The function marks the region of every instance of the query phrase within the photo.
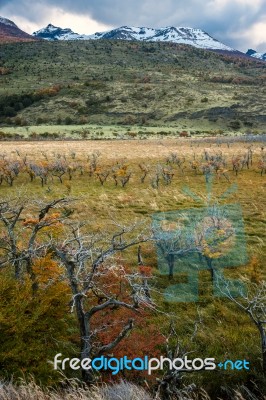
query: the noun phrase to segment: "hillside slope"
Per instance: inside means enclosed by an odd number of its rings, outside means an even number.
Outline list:
[[[100,40],[96,41],[74,41],[41,42],[22,44],[6,44],[0,46],[1,58],[0,69],[6,73],[0,74],[0,112],[2,124],[27,124],[31,125],[42,124],[77,124],[120,125],[132,130],[135,126],[150,126],[173,127],[179,130],[189,130],[194,132],[209,131],[242,131],[265,132],[266,117],[265,112],[266,95],[265,91],[266,65],[263,61],[232,57],[194,48],[190,46],[165,43],[149,43]]]
[[[0,17],[0,43],[3,42],[17,42],[34,41],[37,39],[36,38],[26,33],[20,29],[18,27],[14,22],[2,17]]]

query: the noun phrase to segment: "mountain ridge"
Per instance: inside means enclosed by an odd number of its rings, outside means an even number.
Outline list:
[[[80,40],[87,35],[78,35],[80,34],[74,32],[69,28],[63,28],[57,27],[51,24],[48,24],[47,27],[41,29],[35,32],[33,32],[33,36],[38,38],[41,39],[52,41],[59,40]]]
[[[48,26],[33,33],[33,36],[38,38],[52,41],[55,40],[96,40],[100,39],[119,40],[141,41],[148,42],[168,42],[191,45],[198,48],[214,50],[235,51],[234,49],[220,42],[201,29],[186,27],[174,27],[172,26],[160,28],[156,28],[123,26],[104,32],[97,32],[91,35],[81,35],[74,32],[70,28],[63,29],[48,23]]]
[[[252,49],[248,49],[248,52],[247,50],[246,55],[250,56],[254,58],[260,59],[261,60],[266,61],[266,53],[261,53],[256,51]]]
[[[0,16],[0,43],[3,42],[8,42],[29,41],[35,41],[39,39],[35,37],[30,35],[22,30],[12,21],[6,18]]]
[[[202,29],[187,27],[177,27],[171,26],[160,28],[136,27],[126,25],[103,32],[99,32],[89,35],[85,35],[74,32],[69,28],[63,28],[55,26],[50,23],[46,27],[34,32],[30,35],[22,30],[12,21],[7,18],[0,16],[0,42],[33,41],[37,40],[58,41],[89,40],[97,40],[101,39],[112,40],[123,40],[149,42],[164,42],[180,44],[186,44],[200,49],[211,50],[221,53],[254,58],[262,61],[266,61],[266,53],[261,53],[249,48],[246,53],[238,51],[214,38]]]

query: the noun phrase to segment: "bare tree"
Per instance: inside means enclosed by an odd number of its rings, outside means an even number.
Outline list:
[[[95,173],[96,176],[99,180],[102,186],[103,186],[107,179],[110,174],[110,170],[108,168],[104,169],[100,168],[96,168]]]
[[[67,282],[70,290],[72,311],[75,311],[79,327],[81,350],[81,359],[95,357],[105,353],[110,353],[132,329],[134,324],[134,313],[140,312],[142,307],[146,307],[148,289],[146,276],[137,272],[128,270],[119,259],[124,251],[150,239],[150,234],[143,232],[137,233],[140,224],[133,224],[126,226],[113,222],[113,233],[109,235],[104,232],[92,232],[90,227],[80,223],[71,223],[65,214],[65,205],[70,201],[64,198],[45,203],[37,203],[33,208],[33,202],[17,200],[9,201],[0,203],[0,225],[2,229],[2,235],[0,239],[0,268],[13,266],[15,271],[15,277],[22,282],[25,274],[29,275],[32,280],[33,292],[39,291],[38,282],[38,276],[35,276],[34,263],[37,259],[46,255],[48,251],[63,269],[61,278]],[[110,329],[107,321],[100,326],[95,326],[95,322],[103,311],[114,313],[121,308],[130,311],[130,318],[127,313],[121,330],[107,343],[101,343],[97,337],[99,331]],[[83,369],[82,374],[84,381],[91,383],[95,378],[91,371]],[[63,231],[54,237],[51,227],[59,223]],[[142,286],[145,279],[145,288]]]
[[[261,157],[258,163],[258,167],[260,170],[261,177],[262,176],[264,172],[266,175],[266,155],[262,153]]]
[[[140,178],[141,183],[145,183],[144,182],[150,170],[150,166],[149,165],[144,163],[140,163],[139,166],[140,169],[142,174]]]
[[[216,268],[219,264],[219,260],[233,245],[234,238],[237,233],[229,218],[227,218],[226,213],[223,209],[214,205],[206,208],[178,212],[161,213],[154,217],[153,226],[153,238],[157,246],[159,258],[163,270],[165,274],[164,264],[167,263],[169,280],[173,278],[175,266],[185,257],[187,257],[185,267],[188,271],[191,267],[196,274],[199,266],[203,269],[209,269],[213,282],[215,278]]]
[[[0,261],[0,268],[14,266],[14,274],[16,279],[22,280],[24,270],[28,273],[32,280],[33,289],[37,290],[37,284],[33,268],[34,260],[39,256],[44,254],[46,250],[50,245],[51,239],[48,234],[46,240],[42,237],[42,241],[38,241],[40,232],[46,228],[56,224],[60,220],[60,216],[56,214],[52,216],[48,215],[49,211],[61,205],[66,203],[66,199],[59,199],[43,204],[39,204],[39,210],[37,210],[38,218],[28,218],[27,213],[33,204],[26,200],[23,201],[14,199],[0,203],[0,223],[2,234],[0,241],[1,256]]]
[[[266,281],[262,281],[258,284],[249,284],[249,287],[247,289],[242,286],[232,287],[221,275],[217,275],[217,286],[220,290],[222,294],[228,298],[250,317],[252,321],[255,325],[259,332],[261,341],[262,360],[262,364],[263,374],[266,375]]]
[[[44,163],[37,164],[31,163],[29,166],[30,170],[33,172],[33,176],[39,177],[40,178],[42,187],[46,184],[47,184],[47,181],[49,173],[49,168],[48,163],[44,162]]]
[[[81,342],[81,359],[96,357],[104,353],[109,352],[117,346],[133,327],[134,322],[133,318],[129,318],[115,339],[104,345],[97,344],[95,338],[98,332],[93,329],[93,319],[104,310],[110,310],[114,311],[118,308],[130,309],[133,313],[138,312],[142,299],[136,274],[128,274],[125,270],[118,267],[115,257],[118,254],[131,247],[148,240],[148,236],[138,235],[132,238],[132,234],[136,228],[135,224],[129,227],[122,226],[117,224],[114,233],[109,237],[103,233],[95,234],[87,233],[85,227],[78,225],[69,225],[70,235],[64,241],[55,245],[54,250],[61,264],[65,269],[67,278],[72,292],[72,309],[76,311],[79,326]],[[120,289],[119,293],[114,294],[111,289],[111,283],[103,284],[101,279],[113,270],[121,277],[124,282]],[[92,372],[84,369],[82,369],[82,376],[85,382],[89,383],[93,382],[95,378]],[[104,326],[96,329],[108,329]]]
[[[112,169],[112,176],[114,180],[116,187],[120,183],[122,187],[125,187],[126,185],[129,181],[132,175],[131,169],[130,171],[128,168],[128,164],[127,164],[123,161],[120,163],[116,163],[116,164]]]
[[[59,179],[60,183],[63,183],[62,177],[64,176],[67,171],[67,165],[65,161],[58,158],[58,159],[51,164],[50,169],[53,176],[55,176]]]
[[[196,389],[196,385],[192,383],[191,385],[182,388],[182,382],[184,375],[194,371],[186,368],[178,369],[170,368],[170,364],[164,371],[163,377],[157,379],[156,398],[162,398],[168,400],[175,398],[180,399],[186,398],[182,396],[192,392]],[[165,354],[167,359],[172,361],[177,358],[184,360],[186,356],[190,353],[181,342],[180,338],[176,331],[174,322],[170,321],[169,332],[167,336],[165,336]],[[197,309],[198,314],[198,318],[194,322],[193,327],[193,331],[190,337],[191,343],[194,339],[195,335],[196,335],[200,325],[202,324],[202,317]],[[203,366],[202,369],[206,369]]]
[[[180,395],[180,389],[182,377],[182,371],[174,369],[168,368],[164,372],[163,376],[157,380],[156,398],[161,397],[168,400],[176,396]],[[168,336],[165,339],[165,349],[166,357],[171,360],[178,358],[183,358],[186,354],[186,353],[180,344],[178,336],[173,324],[171,322]]]
[[[87,159],[89,163],[89,175],[92,176],[96,170],[99,162],[99,158],[101,154],[98,150],[90,154],[89,154]]]
[[[188,253],[199,251],[195,241],[195,237],[193,231],[184,228],[180,223],[178,219],[169,219],[166,215],[166,219],[160,218],[153,225],[153,238],[159,250],[161,256],[166,262],[168,266],[168,273],[169,279],[172,279],[174,275],[174,269],[176,261],[180,258],[184,256]]]
[[[2,162],[1,160],[0,167],[0,173],[1,177],[0,182],[1,184],[5,180],[9,186],[13,186],[13,183],[19,174],[21,169],[21,163],[17,161],[7,160],[5,157]]]

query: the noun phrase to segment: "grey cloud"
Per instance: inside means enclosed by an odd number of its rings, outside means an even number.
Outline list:
[[[256,49],[258,52],[266,53],[266,41],[260,44],[259,43],[259,47],[258,45]]]
[[[244,43],[239,39],[234,39],[237,33],[248,29],[253,24],[260,21],[266,21],[266,2],[264,1],[260,7],[256,8],[252,0],[250,0],[250,4],[233,1],[229,2],[218,13],[214,8],[212,0],[188,0],[184,1],[168,0],[161,1],[147,0],[90,0],[86,1],[82,0],[40,0],[37,2],[33,0],[0,0],[0,14],[3,6],[9,10],[13,9],[17,15],[23,16],[27,18],[32,22],[39,23],[46,19],[49,23],[49,7],[57,6],[66,11],[78,14],[91,16],[96,21],[116,27],[122,25],[149,26],[156,27],[170,25],[199,27],[218,39],[236,48],[242,48],[243,50],[249,46],[249,43]]]

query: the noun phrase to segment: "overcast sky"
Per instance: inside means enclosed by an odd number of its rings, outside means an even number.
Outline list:
[[[161,1],[141,0],[9,0],[0,0],[0,16],[13,20],[20,28],[29,33],[39,29],[50,23],[63,28],[68,27],[80,34],[89,34],[123,25],[155,27],[172,26],[186,26],[203,29],[217,39],[237,49],[244,51],[250,48],[260,51],[266,52],[266,0],[167,0]]]

